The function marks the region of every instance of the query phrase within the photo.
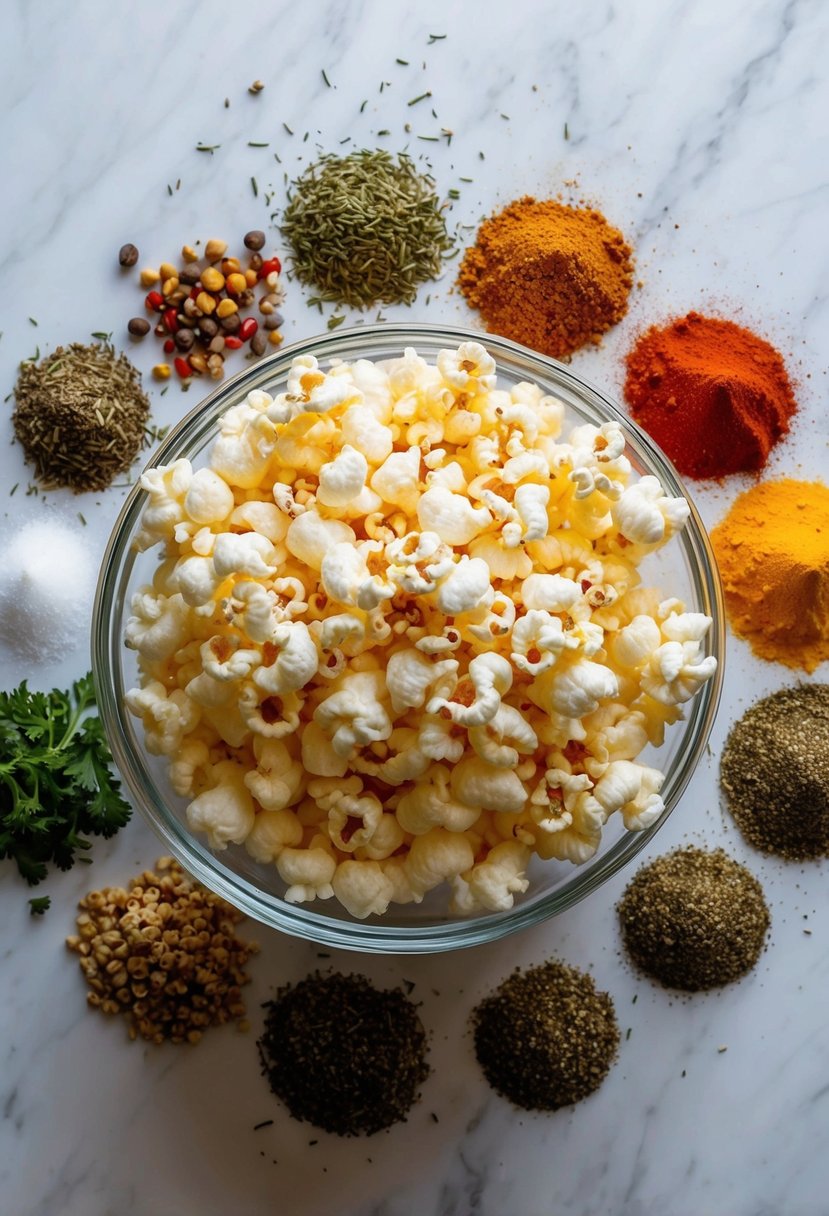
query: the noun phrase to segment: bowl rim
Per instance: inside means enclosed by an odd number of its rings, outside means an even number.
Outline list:
[[[199,881],[245,913],[267,925],[318,944],[369,953],[396,954],[433,953],[493,941],[543,921],[571,907],[614,876],[646,846],[678,804],[708,740],[721,697],[725,659],[725,617],[722,588],[715,556],[698,509],[669,458],[608,394],[564,364],[500,336],[456,326],[417,322],[387,322],[351,327],[297,341],[227,378],[174,425],[144,468],[170,462],[185,435],[191,445],[207,437],[219,416],[265,379],[278,377],[298,354],[315,354],[319,359],[361,357],[359,348],[377,345],[418,348],[419,340],[450,346],[472,341],[483,344],[497,362],[518,363],[545,383],[559,379],[576,397],[623,425],[628,443],[670,494],[684,497],[690,506],[690,520],[676,539],[684,546],[698,609],[713,618],[707,651],[718,659],[716,674],[693,697],[683,744],[674,762],[663,814],[646,829],[628,833],[603,855],[599,852],[587,868],[579,866],[562,886],[508,911],[466,919],[459,917],[418,925],[384,925],[380,918],[340,920],[311,910],[318,905],[290,904],[258,888],[228,868],[154,798],[136,749],[129,745],[124,728],[123,693],[118,680],[123,643],[123,618],[112,606],[124,607],[124,592],[136,556],[130,543],[148,496],[137,478],[114,524],[103,555],[92,612],[91,633],[92,668],[101,720],[117,767],[136,806],[169,851]]]

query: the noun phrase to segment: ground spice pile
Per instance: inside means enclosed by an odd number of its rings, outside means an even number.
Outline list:
[[[12,417],[15,433],[44,488],[68,487],[78,492],[103,490],[132,464],[146,438],[150,406],[141,386],[141,375],[124,354],[117,354],[109,344],[92,345],[73,344],[59,349],[39,362],[22,362],[15,390],[16,406]]]
[[[454,242],[447,233],[444,216],[430,176],[419,172],[411,158],[402,152],[395,157],[382,150],[358,150],[342,158],[330,153],[308,168],[291,186],[280,229],[292,249],[292,269],[300,281],[316,287],[319,300],[360,308],[378,304],[412,303],[420,283],[440,274],[444,259],[453,252]]]
[[[315,973],[297,984],[285,986],[268,1005],[264,1032],[258,1043],[263,1070],[273,1090],[295,1118],[341,1136],[371,1135],[405,1119],[430,1071],[426,1062],[426,1036],[416,1008],[401,990],[377,990],[363,976]]]
[[[472,1019],[476,1056],[489,1084],[518,1108],[550,1111],[576,1103],[597,1089],[607,1074],[618,1050],[619,1032],[611,999],[607,993],[598,992],[591,976],[555,960],[524,971],[517,970],[473,1010]]]
[[[720,778],[730,811],[744,838],[755,848],[795,861],[829,855],[829,684],[811,684],[782,690],[754,704],[732,728],[722,754]]]
[[[724,520],[712,531],[711,538],[722,578],[727,609],[734,632],[748,640],[757,656],[810,672],[829,657],[829,486],[785,478],[760,483],[738,496]]]
[[[586,344],[597,344],[605,332],[625,315],[632,282],[631,250],[621,233],[593,208],[567,206],[557,201],[522,197],[482,223],[473,246],[465,252],[457,283],[471,306],[480,312],[488,330],[558,359],[566,358]]]
[[[785,435],[797,405],[781,354],[774,347],[751,331],[729,320],[706,317],[692,311],[686,317],[647,330],[638,340],[628,356],[624,394],[634,418],[647,430],[683,474],[691,477],[717,479],[733,473],[762,470],[774,445]]]
[[[708,851],[688,846],[661,857],[640,869],[628,886],[618,907],[624,944],[634,964],[663,986],[693,992],[721,986],[739,979],[755,965],[762,951],[770,921],[762,887],[749,871],[720,850]]]
[[[173,859],[159,859],[156,872],[146,871],[134,880],[130,889],[110,888],[92,892],[79,902],[78,934],[67,938],[67,947],[80,955],[80,966],[89,987],[88,1003],[107,1014],[126,1014],[131,1040],[140,1037],[160,1045],[164,1041],[197,1043],[207,1027],[234,1021],[244,1026],[245,1009],[240,990],[249,980],[244,968],[257,947],[236,937],[235,927],[245,917],[214,894],[191,882]]]

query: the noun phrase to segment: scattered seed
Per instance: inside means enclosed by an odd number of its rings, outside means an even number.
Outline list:
[[[134,266],[137,262],[139,257],[139,252],[136,246],[130,243],[126,243],[120,247],[118,258],[120,267],[127,268]]]

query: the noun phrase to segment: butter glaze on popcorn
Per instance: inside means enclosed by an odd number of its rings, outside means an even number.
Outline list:
[[[716,669],[701,644],[712,621],[641,585],[637,565],[684,526],[689,514],[685,500],[667,497],[654,476],[633,480],[619,425],[578,425],[563,439],[564,405],[529,382],[498,390],[494,361],[480,344],[467,341],[429,365],[411,349],[386,364],[336,362],[325,372],[311,355],[294,359],[285,394],[253,393],[221,418],[208,469],[193,470],[186,459],[143,474],[149,497],[137,546],[164,545],[154,582],[134,596],[125,638],[138,652],[141,688],[127,694],[128,707],[142,719],[149,751],[170,757],[173,789],[188,800],[187,822],[216,848],[243,841],[254,859],[275,864],[292,902],[335,896],[356,917],[383,913],[391,902],[413,902],[449,882],[454,913],[507,910],[527,887],[526,868],[533,855],[584,862],[598,849],[604,822],[617,810],[630,830],[643,829],[662,813],[662,773],[636,760]]]

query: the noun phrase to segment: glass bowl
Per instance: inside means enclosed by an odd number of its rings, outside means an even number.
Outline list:
[[[256,863],[241,845],[216,854],[186,827],[185,800],[173,794],[166,776],[166,759],[147,753],[142,724],[125,709],[125,693],[137,683],[136,653],[124,646],[124,631],[132,594],[151,579],[158,562],[157,548],[140,554],[132,547],[148,495],[136,485],[124,504],[105,552],[93,611],[92,660],[102,719],[115,761],[135,804],[172,853],[198,880],[252,917],[281,930],[328,946],[382,953],[427,953],[483,943],[539,922],[566,909],[600,887],[644,848],[679,800],[705,747],[719,700],[724,649],[724,615],[717,567],[702,522],[690,498],[691,518],[681,534],[641,564],[643,579],[714,619],[705,645],[719,660],[716,675],[685,705],[685,718],[668,729],[663,747],[646,749],[639,759],[663,770],[665,813],[644,831],[628,832],[618,814],[610,816],[599,852],[583,865],[532,859],[529,888],[510,911],[465,917],[451,916],[444,909],[446,892],[430,894],[421,904],[391,905],[386,915],[354,920],[334,899],[305,905],[288,904],[275,866]],[[196,466],[205,463],[218,417],[256,388],[282,392],[293,357],[313,353],[325,367],[332,358],[385,360],[400,356],[408,345],[433,362],[439,351],[468,340],[483,341],[496,361],[499,388],[529,379],[566,403],[569,423],[618,421],[627,436],[627,454],[637,474],[653,473],[671,496],[688,496],[675,470],[663,453],[608,397],[560,364],[506,340],[458,328],[388,323],[340,331],[293,345],[235,375],[209,395],[169,433],[152,462],[163,465],[184,456]]]

